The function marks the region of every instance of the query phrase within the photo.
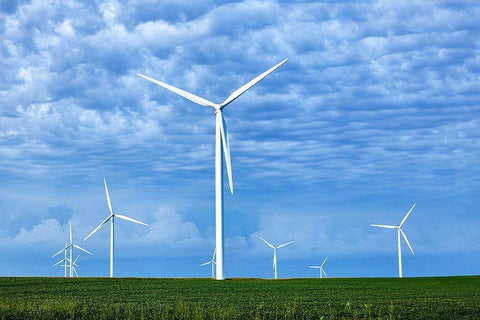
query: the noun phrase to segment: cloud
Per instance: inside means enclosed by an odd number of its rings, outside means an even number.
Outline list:
[[[29,244],[43,243],[57,241],[63,235],[65,239],[67,234],[61,224],[55,219],[45,219],[35,226],[29,231],[23,228],[20,231],[12,240],[17,243],[22,245]],[[61,247],[61,244],[58,245]]]

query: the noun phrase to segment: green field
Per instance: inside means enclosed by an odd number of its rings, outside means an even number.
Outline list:
[[[480,319],[480,276],[468,277],[410,278],[399,279],[383,278],[339,279],[289,279],[283,280],[237,279],[221,281],[206,279],[80,278],[0,278],[0,319],[7,319]]]

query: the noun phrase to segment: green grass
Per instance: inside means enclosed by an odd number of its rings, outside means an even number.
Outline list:
[[[480,319],[480,276],[470,277],[419,278],[392,279],[388,278],[336,279],[289,279],[283,280],[237,279],[221,281],[206,279],[147,279],[125,278],[119,279],[97,278],[0,278],[0,319]]]

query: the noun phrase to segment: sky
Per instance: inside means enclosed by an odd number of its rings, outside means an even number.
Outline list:
[[[109,276],[109,229],[108,224],[86,241],[82,239],[109,215],[102,179],[106,178],[115,212],[149,223],[150,228],[123,221],[116,223],[115,275],[133,277],[210,277],[210,268],[198,265],[210,260],[215,244],[214,169],[215,118],[213,110],[193,103],[135,75],[139,72],[219,103],[245,83],[287,57],[289,61],[223,110],[229,132],[235,194],[225,184],[225,277],[273,277],[273,251],[260,240],[260,236],[277,245],[291,240],[295,243],[278,250],[278,277],[316,277],[319,271],[307,268],[328,258],[324,271],[331,277],[394,277],[398,275],[396,231],[370,227],[370,223],[398,225],[411,206],[417,204],[403,228],[416,255],[402,242],[404,277],[480,274],[480,169],[480,2],[471,0],[407,1],[153,1],[10,0],[0,4],[0,276],[63,276],[63,268],[50,266],[60,259],[50,257],[68,240],[68,223],[72,221],[74,241],[94,255],[80,254],[78,272],[82,276]]]

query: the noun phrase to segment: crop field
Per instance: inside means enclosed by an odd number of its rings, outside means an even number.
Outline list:
[[[292,279],[278,280],[248,279],[233,279],[222,281],[207,279],[87,278],[0,278],[0,319],[7,319],[480,319],[480,276],[468,277],[408,278],[401,279],[383,278]]]

